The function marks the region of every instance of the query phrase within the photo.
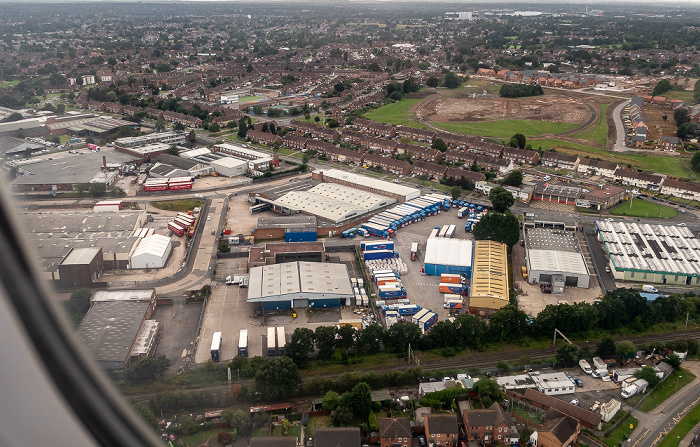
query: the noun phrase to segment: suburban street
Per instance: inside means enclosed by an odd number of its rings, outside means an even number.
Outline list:
[[[623,123],[621,117],[621,112],[626,105],[631,101],[627,100],[620,103],[615,107],[612,113],[614,123],[615,127],[615,142],[613,145],[613,151],[618,152],[626,151],[627,149],[624,144],[626,134]]]
[[[700,372],[700,362],[694,361],[687,361],[682,364],[684,368],[696,374],[696,378],[690,383],[678,391],[675,395],[664,402],[655,409],[647,413],[635,410],[632,414],[638,419],[639,425],[634,430],[628,440],[629,447],[652,447],[661,442],[677,423],[681,421],[688,412],[700,403],[700,380],[697,376]],[[695,433],[692,429],[686,438],[674,440],[673,444],[682,447],[686,447]]]

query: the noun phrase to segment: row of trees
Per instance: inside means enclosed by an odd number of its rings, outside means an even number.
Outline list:
[[[519,97],[524,97],[544,95],[544,91],[540,85],[520,84],[503,84],[499,91],[499,95],[502,97],[514,98]]]

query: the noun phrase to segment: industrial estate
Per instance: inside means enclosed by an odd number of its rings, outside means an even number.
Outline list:
[[[104,40],[83,44],[47,17],[46,30],[10,28],[11,16],[24,10],[16,4],[0,25],[6,37],[0,48],[7,61],[23,60],[0,74],[0,142],[7,190],[11,192],[40,273],[62,301],[82,349],[124,392],[166,442],[190,445],[349,447],[528,445],[546,447],[620,445],[625,439],[640,447],[671,444],[685,446],[694,442],[700,400],[697,320],[700,316],[699,154],[698,60],[694,44],[634,48],[587,34],[588,27],[618,27],[632,17],[572,7],[557,12],[422,10],[388,23],[335,21],[316,11],[305,25],[290,10],[262,7],[256,16],[226,10],[224,17],[242,27],[276,27],[250,36],[250,45],[239,45],[238,31],[209,31],[210,4],[186,20],[189,37],[160,12],[151,18],[163,31],[144,31],[142,19],[133,19],[148,55],[132,50],[110,26],[102,30]],[[213,36],[231,42],[197,51],[191,37],[206,41]],[[286,31],[328,29],[328,42]],[[697,25],[690,18],[683,31],[698,38]],[[50,54],[28,46],[50,47],[55,38],[62,43]],[[529,25],[556,30],[524,36]],[[665,21],[651,13],[640,15],[656,27]],[[154,381],[158,391],[143,397]],[[187,13],[177,4],[174,18]]]

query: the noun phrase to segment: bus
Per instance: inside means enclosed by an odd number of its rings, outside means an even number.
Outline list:
[[[238,354],[240,356],[247,357],[248,355],[248,333],[247,329],[242,329],[241,328],[239,337]]]
[[[256,214],[270,209],[270,204],[268,203],[263,203],[261,204],[255,205],[250,207],[249,209],[251,214]]]
[[[286,339],[285,330],[284,326],[278,326],[276,329],[277,338],[278,354],[278,355],[283,356],[285,352]]]
[[[275,341],[276,339],[275,328],[273,327],[268,327],[267,330],[267,354],[268,356],[272,356],[276,355],[276,345]]]
[[[220,358],[220,353],[222,336],[222,332],[214,332],[212,340],[211,349],[211,357],[213,361],[218,362]]]

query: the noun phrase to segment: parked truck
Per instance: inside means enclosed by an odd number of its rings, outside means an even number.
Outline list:
[[[621,397],[626,399],[635,395],[638,394],[644,393],[648,386],[648,382],[643,379],[638,379],[633,382],[628,386],[622,389],[621,393]]]
[[[379,286],[379,297],[385,300],[390,299],[394,299],[405,298],[407,295],[406,290],[401,287],[391,286]]]
[[[363,260],[373,260],[386,259],[397,258],[399,257],[398,252],[390,250],[374,250],[370,251],[365,251],[363,254]]]
[[[220,359],[220,353],[222,336],[222,332],[214,332],[212,340],[211,349],[211,358],[214,362],[218,362]]]
[[[418,257],[418,243],[417,241],[413,241],[411,245],[411,259],[412,261],[416,261]]]
[[[395,249],[393,241],[376,241],[372,242],[362,242],[360,245],[362,250],[367,251],[385,250],[389,250],[393,251]]]
[[[439,283],[439,293],[458,294],[463,294],[467,293],[467,286],[462,284],[446,283]]]
[[[592,369],[590,365],[586,360],[582,359],[579,361],[579,365],[583,371],[587,374],[592,374]]]
[[[419,305],[415,304],[411,305],[399,305],[397,310],[399,314],[403,316],[414,315],[419,312],[423,308]]]
[[[462,218],[469,215],[469,208],[467,207],[463,207],[458,210],[458,215],[457,213],[458,218]]]

